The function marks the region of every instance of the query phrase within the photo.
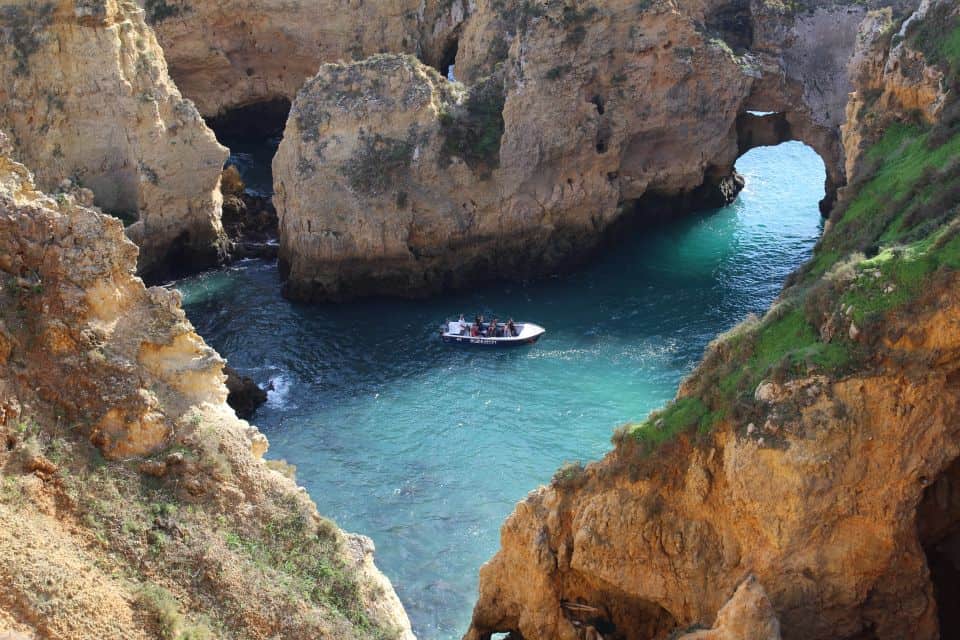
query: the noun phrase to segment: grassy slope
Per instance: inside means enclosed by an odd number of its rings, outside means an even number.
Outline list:
[[[877,345],[873,344],[888,314],[907,310],[944,272],[960,270],[960,106],[956,102],[945,109],[943,121],[936,126],[896,123],[889,126],[866,154],[868,179],[850,187],[851,193],[834,213],[830,226],[818,244],[813,259],[795,274],[781,298],[762,320],[750,319],[714,342],[700,366],[686,386],[689,392],[639,424],[626,425],[616,432],[615,443],[629,437],[649,452],[681,433],[707,433],[723,419],[747,420],[760,414],[753,393],[763,379],[785,380],[823,373],[834,378],[870,367]],[[928,60],[942,66],[954,88],[960,75],[960,17],[948,25],[946,16],[935,15],[908,33],[909,45],[924,52]],[[840,330],[830,331],[830,318]]]

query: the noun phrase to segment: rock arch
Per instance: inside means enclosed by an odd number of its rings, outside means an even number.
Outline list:
[[[766,112],[746,111],[737,116],[736,123],[738,158],[753,148],[764,146],[774,146],[787,141],[800,141],[814,149],[823,160],[826,168],[825,195],[820,204],[821,214],[828,216],[835,202],[838,189],[844,185],[846,181],[843,169],[844,156],[838,135],[824,129],[811,126],[808,119],[794,111],[780,111]]]

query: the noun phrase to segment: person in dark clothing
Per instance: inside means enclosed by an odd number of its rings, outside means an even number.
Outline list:
[[[506,326],[507,334],[510,337],[516,337],[518,334],[514,322],[512,318],[510,318]]]

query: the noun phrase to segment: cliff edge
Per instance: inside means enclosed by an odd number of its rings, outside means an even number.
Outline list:
[[[0,6],[0,127],[10,136],[14,157],[34,171],[39,186],[50,194],[77,186],[92,189],[96,205],[125,221],[128,236],[140,247],[139,272],[154,279],[216,265],[225,253],[226,241],[221,223],[220,173],[227,155],[190,101],[183,98],[168,74],[163,52],[137,4],[120,0],[6,0]]]
[[[626,425],[614,435],[614,450],[598,463],[568,465],[518,505],[501,530],[501,550],[484,567],[468,640],[488,639],[495,632],[510,632],[527,640],[597,638],[718,637],[734,611],[723,606],[748,576],[764,588],[784,638],[949,638],[959,626],[954,603],[960,564],[956,551],[960,529],[960,295],[960,198],[960,100],[960,18],[955,2],[925,2],[909,20],[895,19],[890,11],[873,13],[860,29],[851,74],[856,79],[845,132],[852,174],[811,261],[792,276],[778,301],[764,317],[750,319],[711,344],[701,364],[683,384],[675,400],[641,424]],[[738,637],[777,637],[763,621]]]
[[[94,194],[82,188],[49,195],[38,191],[27,168],[9,159],[12,145],[0,135],[0,458],[0,630],[38,638],[270,638],[275,637],[412,638],[409,622],[388,580],[374,568],[371,540],[343,532],[319,515],[304,491],[294,483],[290,465],[263,460],[267,439],[227,407],[222,360],[193,330],[180,307],[177,291],[146,287],[133,275],[137,250],[124,236],[121,222],[90,207]]]

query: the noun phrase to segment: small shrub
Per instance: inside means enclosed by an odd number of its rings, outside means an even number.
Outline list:
[[[169,4],[164,0],[146,0],[144,4],[145,16],[147,23],[153,25],[169,18],[179,16],[183,11],[181,7]]]
[[[371,136],[365,133],[361,133],[356,150],[350,159],[339,170],[347,179],[350,187],[353,192],[370,195],[381,195],[392,187],[399,173],[408,167],[412,160],[415,144],[411,139],[401,140],[377,134]]]
[[[496,34],[491,40],[488,49],[488,56],[492,64],[495,64],[508,58],[510,45],[506,39],[500,34]]]
[[[29,58],[40,49],[46,30],[52,22],[54,7],[53,2],[46,3],[5,6],[0,9],[0,21],[5,27],[0,33],[0,43],[10,46],[16,65],[13,71],[15,75],[22,76],[29,75]]]
[[[184,627],[184,618],[179,609],[178,603],[169,591],[157,585],[145,585],[137,594],[137,604],[144,608],[146,612],[156,625],[160,636],[165,640],[177,640]]]
[[[572,70],[572,66],[569,64],[564,64],[553,67],[546,72],[544,77],[549,80],[555,81],[565,76]]]
[[[563,464],[555,473],[552,479],[552,485],[563,488],[571,488],[581,483],[585,478],[585,466],[579,461],[568,461]]]
[[[449,105],[440,115],[441,132],[444,137],[442,151],[445,156],[456,156],[462,158],[473,169],[489,170],[498,166],[500,145],[504,129],[504,123],[502,114],[505,102],[502,80],[496,76],[492,76],[478,82],[472,87],[462,103]]]
[[[582,25],[578,25],[568,33],[565,39],[565,44],[574,47],[579,46],[585,40],[587,33],[587,29]]]
[[[594,6],[589,6],[582,10],[574,6],[567,5],[563,9],[561,16],[561,21],[564,26],[568,27],[586,22],[594,18],[599,11],[598,7]]]

